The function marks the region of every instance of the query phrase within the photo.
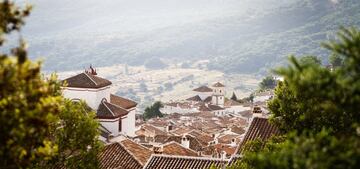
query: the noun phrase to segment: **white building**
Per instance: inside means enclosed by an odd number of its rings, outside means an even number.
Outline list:
[[[212,86],[213,90],[212,99],[212,104],[215,105],[222,106],[223,108],[225,101],[225,86],[219,82],[218,82],[213,85]]]
[[[62,88],[64,97],[73,100],[84,100],[96,113],[96,117],[100,123],[102,127],[111,132],[111,136],[115,137],[119,135],[135,136],[135,121],[136,107],[137,103],[128,99],[117,96],[110,93],[110,88],[112,83],[108,80],[96,76],[96,72],[92,69],[92,71],[81,73],[66,79],[62,82],[65,82]]]

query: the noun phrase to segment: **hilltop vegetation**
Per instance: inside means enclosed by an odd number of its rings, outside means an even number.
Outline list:
[[[230,73],[265,73],[269,68],[285,64],[286,57],[290,54],[301,56],[307,54],[317,55],[327,64],[327,52],[320,48],[320,42],[334,37],[334,32],[341,26],[360,25],[360,1],[354,0],[342,0],[338,1],[322,0],[311,0],[277,1],[273,0],[239,1],[234,0],[225,2],[217,0],[205,1],[183,1],[173,0],[164,2],[159,0],[148,2],[138,1],[107,1],[95,5],[96,1],[77,1],[77,3],[57,3],[40,0],[35,0],[34,15],[30,17],[31,21],[24,34],[31,43],[29,50],[35,56],[45,56],[45,70],[58,71],[80,69],[91,64],[97,64],[94,66],[107,66],[119,63],[126,63],[130,65],[144,65],[152,62],[153,58],[161,59],[165,64],[189,62],[206,59],[210,60],[208,68]],[[44,30],[36,26],[40,22],[52,29]],[[45,18],[41,16],[50,16]]]

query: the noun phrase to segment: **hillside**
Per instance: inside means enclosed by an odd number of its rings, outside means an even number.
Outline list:
[[[29,49],[34,59],[43,56],[45,60],[45,70],[52,71],[59,71],[80,69],[91,64],[98,66],[107,66],[126,63],[134,66],[143,65],[153,59],[160,59],[166,63],[179,63],[196,61],[206,59],[210,60],[208,68],[212,70],[218,70],[229,73],[266,73],[268,69],[285,63],[287,54],[304,55],[309,54],[321,56],[325,62],[328,54],[320,48],[320,42],[332,38],[339,26],[360,26],[360,0],[309,0],[305,1],[297,0],[291,1],[261,0],[251,1],[245,0],[241,1],[235,0],[226,1],[214,0],[183,1],[173,0],[168,1],[156,0],[144,5],[145,1],[136,0],[128,4],[126,0],[120,1],[105,1],[100,4],[93,0],[68,3],[59,2],[51,3],[41,0],[34,0],[35,9],[23,34],[30,44]]]

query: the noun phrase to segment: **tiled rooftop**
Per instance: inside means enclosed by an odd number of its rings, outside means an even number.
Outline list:
[[[159,155],[152,155],[150,159],[145,166],[144,169],[208,169],[212,166],[219,167],[225,166],[228,162],[228,160],[224,160],[211,158],[199,157],[191,157],[179,156]]]
[[[241,154],[244,150],[245,148],[245,144],[250,141],[253,141],[257,139],[264,141],[268,140],[269,138],[275,135],[279,135],[281,133],[280,132],[277,127],[269,123],[268,119],[264,118],[255,117],[251,123],[251,124],[245,135],[244,139],[243,140],[240,144],[237,151],[237,154]]]

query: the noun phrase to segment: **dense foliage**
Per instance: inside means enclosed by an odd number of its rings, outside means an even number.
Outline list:
[[[277,80],[272,76],[267,76],[260,82],[259,86],[261,91],[262,90],[273,89],[275,88],[277,84]]]
[[[231,97],[231,100],[237,101],[238,100],[236,95],[234,91]]]
[[[274,140],[264,143],[255,142],[251,143],[254,148],[245,153],[243,157],[238,164],[231,167],[232,168],[331,168],[360,168],[360,114],[359,116],[360,105],[360,32],[354,28],[351,29],[343,29],[339,34],[339,40],[324,44],[323,46],[330,50],[333,55],[337,55],[343,58],[343,64],[339,67],[332,70],[322,66],[313,62],[299,61],[293,57],[289,58],[291,63],[288,68],[282,68],[276,71],[280,75],[284,76],[284,81],[279,83],[275,91],[275,98],[269,103],[269,107],[272,113],[272,122],[280,128],[285,134],[280,139]]]
[[[74,103],[62,97],[61,92],[60,84],[54,75],[45,80],[40,71],[41,67],[41,62],[35,62],[29,61],[25,42],[20,39],[20,45],[12,49],[10,54],[0,54],[0,149],[0,168],[52,168],[55,166],[64,165],[70,168],[89,168],[97,166],[96,155],[100,147],[97,137],[98,133],[97,130],[98,124],[94,119],[94,112],[89,111],[83,103]],[[31,7],[20,8],[13,3],[8,1],[0,1],[0,47],[4,45],[6,35],[19,31],[24,22],[24,18],[29,14]]]
[[[163,117],[163,115],[160,110],[162,107],[163,109],[163,104],[160,102],[158,101],[156,102],[152,105],[148,107],[146,107],[144,114],[143,113],[144,119],[148,119],[156,117]]]

